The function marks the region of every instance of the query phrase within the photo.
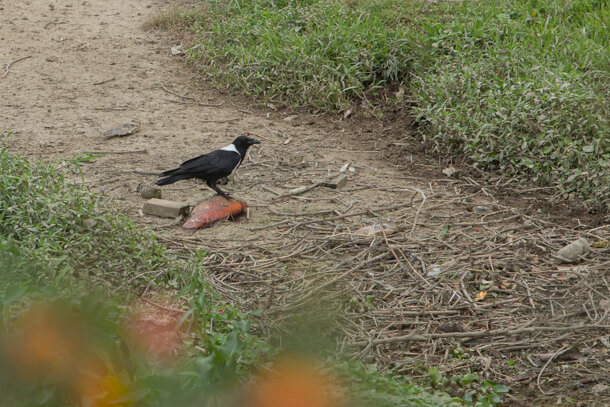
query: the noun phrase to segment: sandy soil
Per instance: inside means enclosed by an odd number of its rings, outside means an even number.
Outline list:
[[[375,338],[402,333],[379,321],[384,311],[394,320],[411,312],[418,298],[409,298],[408,286],[432,271],[441,260],[458,271],[478,262],[462,253],[488,249],[483,261],[507,245],[488,236],[504,235],[503,239],[527,239],[535,233],[523,225],[541,225],[535,232],[549,239],[548,250],[585,233],[593,240],[607,237],[607,230],[590,220],[568,219],[557,225],[546,215],[535,215],[536,206],[527,191],[515,192],[510,181],[501,185],[518,199],[519,206],[512,205],[494,189],[460,171],[449,177],[441,171],[448,166],[432,162],[419,154],[420,148],[409,135],[411,122],[402,114],[390,114],[382,121],[360,117],[322,116],[253,106],[248,100],[211,89],[179,56],[172,56],[169,49],[184,40],[167,33],[144,30],[143,25],[167,6],[168,1],[150,0],[32,0],[24,1],[0,0],[0,77],[0,132],[14,132],[11,138],[2,142],[12,151],[43,160],[71,161],[77,154],[107,153],[83,166],[86,186],[107,196],[109,203],[141,224],[151,226],[169,246],[208,251],[209,275],[223,295],[250,308],[266,307],[272,320],[291,302],[314,284],[351,275],[352,259],[360,261],[382,245],[391,251],[392,264],[382,262],[358,275],[356,287],[384,287],[384,295],[372,289],[383,309],[376,314],[367,311],[368,292],[360,291],[350,299],[363,303],[361,331],[353,327],[354,340],[362,333]],[[249,202],[250,215],[188,235],[172,224],[173,220],[143,216],[139,185],[154,181],[156,176],[144,174],[172,168],[188,158],[226,145],[244,131],[261,140],[225,190]],[[188,181],[163,188],[164,198],[196,203],[214,193],[200,183]],[[423,284],[421,299],[433,291],[436,297],[425,304],[454,303],[455,293],[475,296],[482,280],[477,277],[467,286],[462,286],[450,296],[451,284],[437,292],[442,283]],[[560,367],[546,368],[544,385],[556,390],[545,402],[570,394],[573,383]],[[296,188],[311,185],[339,172],[348,162],[347,183],[336,190],[319,186],[294,197],[280,198]],[[498,295],[523,296],[525,305],[540,314],[542,320],[555,312],[534,304],[527,284],[510,290],[494,277]],[[572,373],[583,380],[579,398],[603,405],[605,395],[593,387],[602,380],[577,370]],[[449,363],[444,349],[437,349],[435,343],[402,349],[401,357],[425,352],[428,363]],[[557,270],[534,245],[519,247],[519,255],[550,275]],[[390,223],[395,238],[367,236],[354,239],[351,234],[362,227]],[[126,137],[106,139],[102,133],[132,119],[139,123],[139,131]],[[536,376],[515,379],[514,387],[523,386],[522,394],[512,400],[541,395],[533,386]],[[512,377],[501,357],[497,371],[487,365],[483,374],[508,383]],[[489,323],[465,314],[464,329],[493,328]],[[442,243],[447,224],[457,224],[464,236]],[[585,344],[595,362],[604,360],[603,347],[598,342]],[[412,270],[395,278],[403,263],[396,252],[409,251],[406,261]],[[604,251],[585,278],[593,278],[609,255]],[[380,348],[389,367],[397,354],[396,348]],[[421,322],[419,318],[411,326],[435,330],[435,321]],[[403,302],[383,303],[395,288]],[[464,234],[472,228],[484,235],[480,242]],[[552,354],[562,346],[551,339],[546,350]],[[531,315],[521,314],[511,322],[521,326]],[[421,244],[407,249],[398,243],[407,241]],[[592,322],[607,325],[607,313]],[[354,287],[354,281],[346,281],[342,294]],[[488,361],[484,358],[473,364],[464,363],[464,369]],[[446,374],[461,371],[447,364]],[[464,295],[463,302],[471,307],[473,302]],[[522,354],[523,367],[530,364]],[[550,228],[560,235],[546,234]],[[607,296],[607,284],[600,295]],[[591,303],[600,306],[597,296]]]

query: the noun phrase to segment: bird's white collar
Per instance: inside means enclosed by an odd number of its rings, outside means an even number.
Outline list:
[[[241,155],[237,149],[236,148],[234,144],[231,144],[222,148],[221,149],[221,150],[234,152],[241,156]]]

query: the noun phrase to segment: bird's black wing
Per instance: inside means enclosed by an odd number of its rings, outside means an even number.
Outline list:
[[[180,166],[180,173],[192,175],[194,177],[208,179],[220,178],[228,175],[239,165],[241,158],[237,152],[222,150],[216,150],[207,154],[199,156],[184,162]]]

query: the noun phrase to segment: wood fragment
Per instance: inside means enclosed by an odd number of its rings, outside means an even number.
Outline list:
[[[148,215],[152,215],[161,217],[165,217],[174,219],[181,215],[188,215],[189,209],[189,205],[183,202],[171,201],[162,199],[152,198],[144,203],[143,212]]]
[[[333,189],[337,189],[343,186],[346,182],[348,178],[347,174],[342,173],[331,178],[323,183],[324,186]]]

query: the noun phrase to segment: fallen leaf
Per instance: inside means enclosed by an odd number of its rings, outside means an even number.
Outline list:
[[[429,270],[427,274],[428,277],[434,277],[439,275],[442,274],[443,271],[440,265],[436,264],[433,264],[429,266],[428,269]]]
[[[474,300],[475,302],[480,301],[482,301],[485,297],[487,295],[487,291],[481,291],[475,296]]]
[[[511,288],[512,287],[512,283],[510,281],[506,280],[502,280],[500,283],[500,288],[506,290]]]
[[[442,170],[442,174],[443,173],[449,177],[450,177],[455,173],[458,171],[451,165],[448,165],[450,166]]]

